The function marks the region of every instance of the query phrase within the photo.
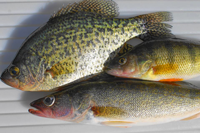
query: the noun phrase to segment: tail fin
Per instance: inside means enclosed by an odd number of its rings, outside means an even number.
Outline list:
[[[144,41],[156,39],[167,38],[173,38],[176,36],[172,34],[170,28],[172,28],[172,26],[168,24],[161,22],[168,21],[172,21],[173,19],[172,14],[169,12],[155,12],[157,13],[153,13],[142,15],[135,17],[136,19],[144,21],[143,22],[141,26],[145,27],[146,33],[140,35],[137,37]]]

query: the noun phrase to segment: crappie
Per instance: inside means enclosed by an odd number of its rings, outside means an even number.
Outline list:
[[[157,124],[169,122],[174,121],[192,119],[200,117],[200,90],[193,86],[189,84],[185,83],[178,83],[175,85],[158,82],[144,81],[139,81],[129,80],[125,80],[103,81],[92,82],[81,84],[66,90],[54,93],[45,97],[32,102],[31,106],[37,109],[29,109],[29,112],[35,115],[43,117],[58,119],[67,121],[72,122],[78,122],[90,124],[102,124],[111,126],[128,127],[135,125],[144,125]]]
[[[189,79],[200,75],[200,47],[199,42],[194,42],[182,39],[173,38],[169,39],[163,39],[147,41],[140,44],[135,47],[131,50],[124,54],[116,57],[111,61],[105,65],[105,71],[110,74],[118,77],[131,78],[135,78],[148,80],[161,81],[179,81]]]
[[[27,38],[13,61],[10,65],[3,73],[1,77],[2,81],[11,86],[26,91],[48,91],[59,86],[76,81],[80,81],[102,71],[103,65],[105,61],[108,61],[113,58],[123,44],[132,37],[139,37],[145,39],[148,37],[153,38],[160,36],[169,37],[171,36],[169,28],[172,26],[159,22],[173,20],[170,12],[161,12],[143,15],[127,19],[113,18],[118,15],[118,8],[116,3],[111,0],[84,0],[61,9],[57,14],[53,15],[47,23],[39,28]]]

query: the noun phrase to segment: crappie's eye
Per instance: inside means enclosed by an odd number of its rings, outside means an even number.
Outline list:
[[[9,71],[11,76],[18,76],[20,71],[18,67],[14,66],[10,67]]]
[[[45,97],[45,100],[44,98],[43,103],[47,106],[52,106],[53,105],[55,101],[55,97],[53,96],[47,96],[49,97]]]
[[[126,63],[127,59],[125,58],[120,58],[119,60],[119,64],[122,65]]]

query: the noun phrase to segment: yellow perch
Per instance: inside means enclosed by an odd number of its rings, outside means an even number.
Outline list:
[[[109,74],[119,77],[129,78],[133,78],[149,80],[160,81],[180,81],[192,78],[200,75],[200,47],[199,42],[194,42],[182,39],[173,38],[167,39],[147,41],[140,44],[121,56],[117,56],[111,61],[105,64],[105,71]]]

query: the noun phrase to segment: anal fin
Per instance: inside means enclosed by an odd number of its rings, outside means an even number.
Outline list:
[[[132,126],[130,125],[134,124],[134,122],[128,121],[104,121],[106,122],[101,122],[101,124],[108,126],[114,126],[122,128],[126,128]]]
[[[182,119],[183,120],[190,120],[195,119],[200,117],[200,113],[193,115],[189,117]]]

